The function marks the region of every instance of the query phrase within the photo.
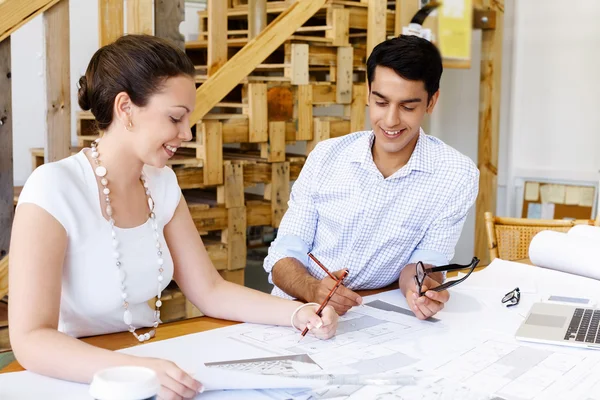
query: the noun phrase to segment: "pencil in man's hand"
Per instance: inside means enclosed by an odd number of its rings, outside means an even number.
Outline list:
[[[317,259],[316,258],[313,254],[309,252],[308,255],[317,265],[327,273],[330,278],[337,282],[338,280],[338,278],[333,275],[321,262]]]
[[[341,277],[340,278],[336,283],[332,289],[330,291],[328,295],[321,304],[319,308],[316,313],[320,318],[322,316],[322,312],[337,289],[342,283],[345,278],[348,274],[348,270],[344,270]],[[301,334],[301,336],[300,340],[307,334],[309,330],[307,326],[305,328]]]

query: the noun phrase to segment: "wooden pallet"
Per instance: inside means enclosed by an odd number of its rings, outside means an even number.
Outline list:
[[[294,165],[294,178],[297,178],[304,161],[304,156],[290,157],[291,162],[271,163],[251,160],[247,154],[237,153],[239,158],[235,159],[233,154],[231,160],[225,163],[225,184],[215,190],[183,190],[197,228],[201,232],[208,232],[241,226],[243,222],[237,222],[232,225],[232,217],[240,220],[245,220],[244,226],[261,226],[266,225],[278,227],[282,217],[287,209],[287,203],[289,196],[292,165]],[[245,188],[261,183],[265,185],[265,192],[262,199],[252,195],[243,193]],[[178,175],[180,186],[187,186],[181,183],[182,177]],[[235,210],[245,206],[245,210]],[[227,269],[236,269],[235,265]]]
[[[196,127],[193,141],[181,144],[187,148],[206,148],[212,150],[196,155],[203,158],[204,165],[215,171],[219,171],[219,165],[223,159],[218,149],[224,144],[241,143],[260,143],[262,158],[271,162],[279,162],[285,160],[285,145],[300,141],[313,141],[313,121],[314,107],[330,106],[340,104],[344,104],[344,117],[332,118],[332,129],[341,132],[333,137],[364,129],[365,120],[364,110],[367,90],[365,84],[353,84],[345,72],[345,79],[338,79],[338,83],[319,82],[302,85],[294,85],[283,83],[250,83],[243,91],[245,96],[243,102],[221,103],[220,108],[229,108],[228,113],[209,113],[201,124],[204,128]],[[218,180],[206,180],[205,184],[219,184]],[[186,164],[182,159],[181,164]]]
[[[269,163],[261,159],[257,153],[247,152],[232,152],[225,153],[224,158],[234,164],[238,164],[243,165],[243,185],[246,188],[260,184],[269,184],[273,182],[274,172],[283,165],[287,165],[289,170],[289,180],[293,181],[297,179],[304,164],[305,157],[301,155],[286,155],[286,161],[279,163]],[[203,177],[202,168],[189,168],[173,168],[178,178],[179,185],[183,189],[190,189],[207,188],[203,181]],[[254,153],[254,159],[251,158]]]
[[[161,322],[166,323],[191,318],[203,316],[204,314],[186,299],[184,295],[173,281],[172,284],[162,293],[161,300],[163,304],[160,311],[161,315]],[[235,270],[236,271],[222,270],[218,271],[222,278],[229,282],[244,286],[245,282],[245,269]],[[155,300],[151,300],[152,306]],[[3,333],[0,329],[0,335]]]
[[[290,40],[304,41],[314,43],[325,43],[336,46],[348,45],[353,37],[366,40],[366,32],[368,25],[368,2],[352,0],[331,0],[293,35]],[[235,27],[238,32],[235,42],[228,43],[241,47],[249,41],[243,38],[245,27],[247,32],[247,23],[249,11],[247,3],[236,5],[227,9],[228,25],[235,25],[236,20],[240,23]],[[289,8],[292,2],[287,1],[268,1],[266,5],[267,22],[271,22],[274,18]],[[208,44],[208,11],[198,11],[199,22],[198,29],[198,44]],[[395,33],[395,13],[392,9],[388,9],[385,17],[386,25],[386,30],[390,35]],[[234,36],[234,32],[229,31],[228,37]]]
[[[330,73],[330,68],[335,67],[338,62],[338,48],[348,48],[347,53],[343,53],[343,57],[348,57],[348,53],[353,55],[350,64],[355,74],[363,74],[357,77],[356,82],[364,82],[362,78],[366,70],[366,47],[364,43],[346,43],[342,46],[334,46],[328,43],[303,43],[307,41],[298,39],[288,41],[268,57],[266,61],[258,65],[250,75],[243,79],[240,83],[245,84],[258,81],[275,82],[290,82],[294,84],[302,84],[311,81],[324,81],[324,72]],[[186,51],[196,66],[197,75],[196,80],[199,84],[205,82],[208,76],[208,58],[207,53],[208,43],[199,41],[191,41],[186,43]],[[245,44],[243,40],[228,41],[228,57],[233,56],[241,46]],[[331,74],[334,79],[336,74]]]

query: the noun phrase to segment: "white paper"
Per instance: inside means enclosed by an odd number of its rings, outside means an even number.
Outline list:
[[[566,186],[565,203],[565,204],[570,205],[578,205],[580,201],[580,192],[581,188],[577,186]]]
[[[574,397],[570,394],[579,384],[574,378],[587,375],[589,369],[600,365],[600,353],[592,351],[576,350],[560,346],[529,345],[516,341],[512,338],[496,334],[490,331],[483,331],[479,341],[475,341],[470,348],[449,362],[434,369],[432,373],[446,378],[454,382],[458,382],[474,391],[492,394],[504,399],[521,399],[525,400],[542,399],[587,399],[587,397]]]
[[[560,232],[552,231],[541,231],[532,239],[529,249],[529,256],[533,264],[542,267],[555,270],[600,280],[600,246],[596,240]]]
[[[576,225],[570,229],[567,234],[572,237],[580,237],[585,238],[596,241],[600,247],[600,227],[587,225]]]
[[[485,392],[480,392],[464,386],[459,382],[454,382],[446,378],[434,376],[420,378],[416,385],[400,387],[365,386],[351,394],[347,399],[352,400],[377,399],[427,400],[480,400],[490,398]]]
[[[528,201],[533,202],[537,202],[539,198],[539,196],[540,186],[538,182],[526,182],[525,189],[525,200]]]
[[[340,318],[336,335],[331,339],[325,341],[312,337],[306,337],[298,343],[298,333],[291,329],[276,327],[247,325],[247,331],[236,333],[229,338],[231,339],[280,354],[307,354],[322,367],[324,373],[347,374],[378,374],[414,365],[422,359],[416,354],[407,354],[386,346],[387,343],[415,334],[423,335],[427,330],[442,329],[437,323],[420,321],[413,315],[406,315],[398,312],[386,311],[366,306],[356,307]],[[397,290],[393,292],[396,297],[401,296]]]
[[[541,219],[554,219],[555,215],[555,204],[553,203],[542,203],[541,208]]]
[[[466,280],[457,287],[467,290],[493,290],[497,292],[508,292],[519,286],[521,293],[537,293],[537,285],[535,279],[528,273],[530,268],[535,268],[530,265],[518,263],[503,263],[501,267],[499,263],[493,263],[483,269],[472,273]],[[459,276],[464,276],[464,273],[459,273]]]
[[[551,192],[550,185],[541,185],[540,187],[540,191],[541,203],[549,203],[550,201],[550,196]]]
[[[557,204],[564,204],[565,200],[565,187],[564,185],[552,184],[553,185],[549,185],[550,189],[549,196],[549,202]]]
[[[243,372],[236,370],[216,368],[217,367],[210,368],[200,365],[194,375],[194,378],[201,381],[207,391],[214,390],[255,389],[278,389],[301,388],[316,388],[325,386],[326,381],[310,379],[289,378],[281,375],[267,375]]]
[[[89,394],[89,385],[79,384],[51,378],[35,374],[27,371],[20,372],[0,374],[0,399],[5,400],[36,400],[40,399],[65,400],[80,400],[93,399]]]
[[[579,205],[581,206],[588,207],[592,207],[595,199],[595,188],[593,187],[582,187],[580,190],[580,201]]]

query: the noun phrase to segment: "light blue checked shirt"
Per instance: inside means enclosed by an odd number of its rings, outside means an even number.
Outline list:
[[[479,170],[471,160],[435,137],[426,135],[422,130],[409,163],[385,179],[374,163],[371,150],[374,139],[373,131],[364,131],[320,142],[308,157],[298,179],[293,186],[287,211],[282,220],[277,237],[271,245],[263,265],[272,284],[272,267],[283,258],[294,257],[305,265],[312,276],[321,279],[327,274],[306,255],[310,251],[331,271],[348,268],[350,273],[343,284],[352,290],[380,288],[395,282],[405,265],[419,261],[435,265],[445,265],[451,260],[467,214],[475,201],[478,191]],[[291,298],[284,291],[275,286],[271,294]]]

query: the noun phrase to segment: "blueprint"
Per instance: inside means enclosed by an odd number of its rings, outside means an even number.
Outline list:
[[[386,346],[390,343],[394,343],[409,335],[414,335],[420,332],[442,329],[440,324],[419,320],[414,317],[391,311],[382,310],[370,307],[358,307],[340,318],[336,335],[332,339],[324,341],[308,336],[301,339],[299,333],[292,328],[253,325],[247,324],[247,331],[239,332],[229,338],[262,348],[279,355],[293,355],[306,354],[322,369],[323,373],[350,374],[378,374],[411,366],[421,361],[414,355],[409,355],[393,347]],[[259,367],[255,372],[261,373]],[[225,361],[221,366],[227,366]]]
[[[401,310],[407,306],[397,292],[389,292],[365,299],[368,306],[355,307],[340,319],[337,336],[324,342],[308,335],[300,340],[300,333],[292,328],[253,324],[241,324],[132,347],[119,352],[137,356],[169,359],[202,381],[209,390],[198,396],[197,400],[242,399],[248,400],[393,399],[540,400],[545,399],[600,400],[600,351],[518,342],[513,338],[519,319],[514,309],[500,309],[486,315],[488,301],[498,303],[500,290],[490,295],[483,289],[475,294],[456,291],[453,295],[456,306],[450,305],[440,314],[438,322],[421,321]],[[0,399],[38,398],[89,399],[88,386],[49,378],[25,371],[0,375]],[[502,323],[491,324],[489,316]],[[236,375],[241,379],[223,379]]]
[[[488,391],[503,399],[544,399],[553,398],[588,399],[595,398],[583,393],[578,396],[573,392],[577,388],[580,393],[582,384],[587,383],[587,387],[600,386],[600,358],[597,352],[588,350],[573,350],[558,346],[545,346],[533,347],[492,337],[474,346],[452,360],[434,369],[433,373],[464,384],[475,390]],[[596,398],[600,398],[599,394],[593,394]]]
[[[487,394],[483,391],[477,391],[447,379],[433,376],[428,377],[421,377],[416,385],[394,387],[376,386],[364,386],[360,388],[347,397],[348,400],[362,400],[366,399],[377,400],[392,399],[413,400],[483,400],[494,399],[494,397]]]
[[[600,353],[554,346],[534,346],[517,342],[512,338],[490,331],[474,331],[469,334],[448,329],[441,321],[420,321],[385,302],[378,300],[370,306],[358,307],[340,318],[337,334],[332,340],[323,341],[308,336],[299,341],[299,333],[289,328],[251,325],[231,335],[230,339],[268,350],[278,356],[273,356],[273,364],[268,365],[262,360],[244,363],[240,360],[219,363],[221,367],[239,368],[256,373],[276,373],[300,377],[306,375],[352,376],[360,383],[360,377],[388,377],[392,374],[414,375],[414,381],[400,385],[388,384],[332,384],[308,392],[313,399],[454,399],[535,400],[553,398],[600,399],[600,365]]]
[[[366,306],[386,311],[394,312],[413,317],[414,314],[411,310],[379,300],[374,300],[370,302],[364,304]],[[430,322],[435,322],[439,321],[436,317],[431,317],[427,320]]]
[[[207,367],[241,371],[262,374],[277,374],[281,376],[312,377],[329,380],[330,384],[324,387],[304,392],[295,392],[294,396],[284,391],[269,391],[273,399],[298,398],[325,399],[344,399],[372,384],[372,377],[376,377],[376,385],[388,388],[392,387],[399,388],[407,385],[415,386],[416,380],[407,378],[407,374],[390,376],[390,373],[405,371],[417,365],[421,360],[417,354],[408,354],[393,346],[407,338],[437,333],[444,329],[442,324],[418,320],[411,314],[399,312],[391,304],[379,301],[376,307],[357,307],[340,318],[336,336],[326,341],[307,336],[301,339],[299,332],[291,328],[248,324],[230,335],[229,339],[269,351],[274,356],[241,360],[230,360],[206,363]]]

